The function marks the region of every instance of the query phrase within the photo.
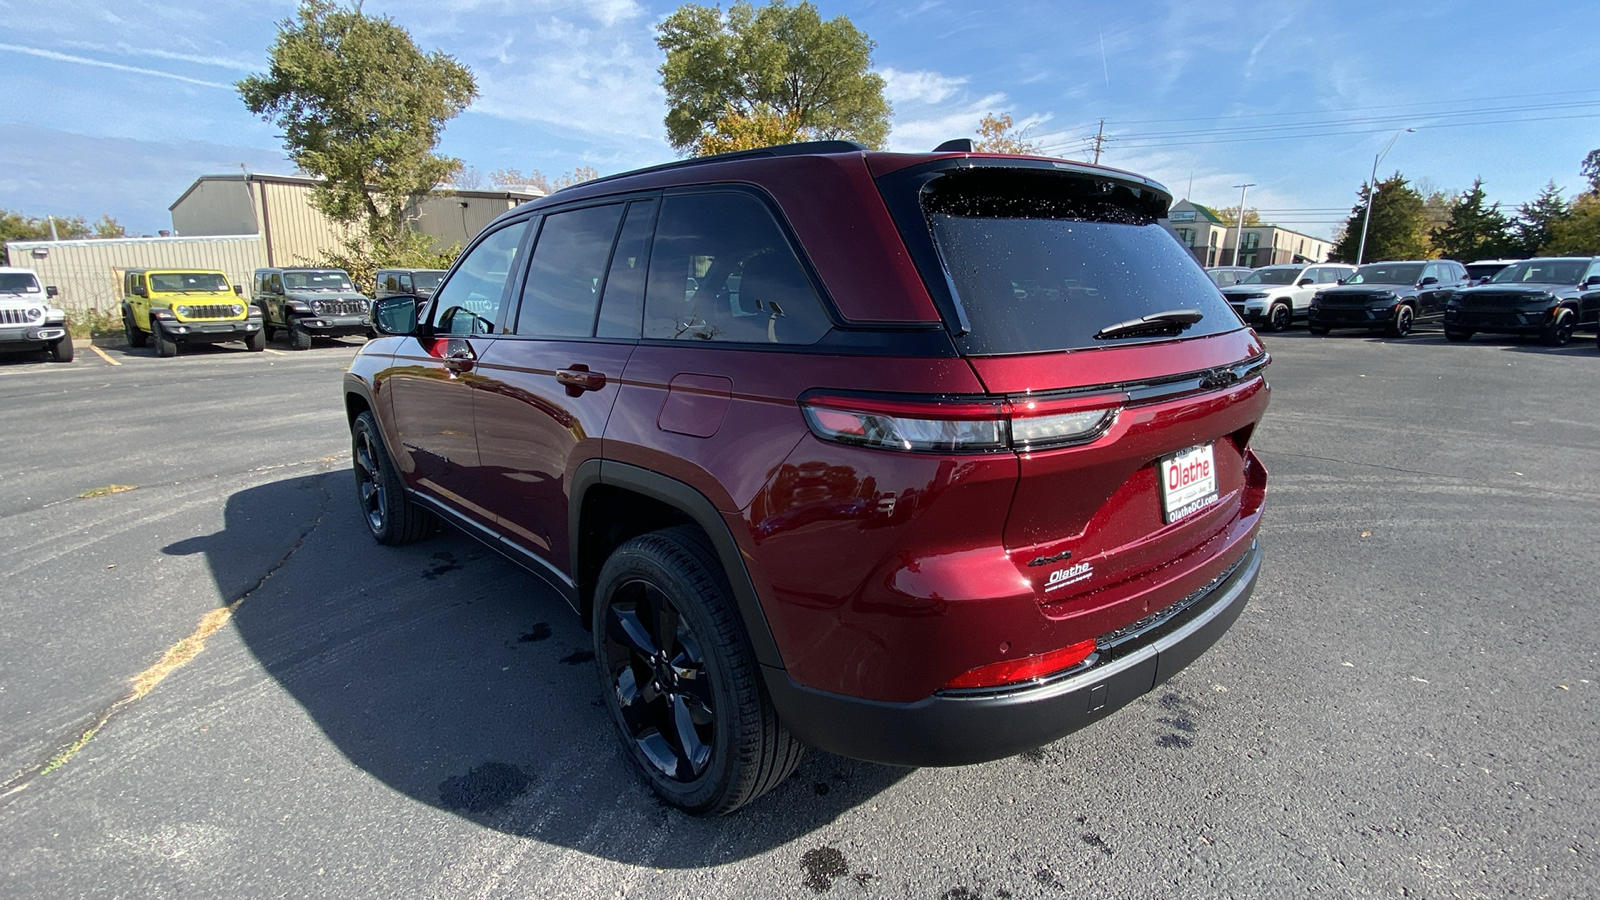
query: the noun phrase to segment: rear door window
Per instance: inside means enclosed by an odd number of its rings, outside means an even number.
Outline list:
[[[546,215],[532,255],[518,315],[517,334],[559,337],[590,337],[593,333],[602,282],[624,208],[623,204],[617,203]]]
[[[968,333],[957,337],[964,351],[977,356],[1120,346],[1141,341],[1201,336],[1243,327],[1197,262],[1161,228],[1147,199],[1133,203],[1126,188],[1076,175],[1036,169],[994,167],[957,170],[932,181],[922,192],[922,206],[955,297],[967,319]],[[1107,326],[1173,310],[1196,310],[1202,317],[1186,328],[1106,340],[1095,337]]]
[[[664,199],[651,252],[643,325],[645,338],[763,344],[812,344],[832,328],[821,301],[782,229],[761,201],[741,190],[670,195]],[[1163,230],[1162,235],[1177,253],[1183,251]]]

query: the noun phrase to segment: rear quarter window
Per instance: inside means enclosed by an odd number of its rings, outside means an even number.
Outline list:
[[[1046,170],[997,168],[958,170],[929,183],[922,193],[922,207],[950,285],[967,318],[969,332],[957,338],[969,355],[992,355],[1109,347],[1139,342],[1222,333],[1243,327],[1201,267],[1155,220],[1160,211],[1148,199],[1112,182]],[[1200,311],[1202,318],[1181,332],[1106,340],[1095,337],[1106,326],[1156,313],[1183,309]]]

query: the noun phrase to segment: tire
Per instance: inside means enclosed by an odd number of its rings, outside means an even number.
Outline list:
[[[263,352],[265,349],[267,339],[265,329],[249,334],[244,341],[245,346],[248,351],[255,352]]]
[[[67,363],[74,361],[75,349],[72,337],[68,334],[50,346],[49,353],[54,362]]]
[[[1308,327],[1309,332],[1314,335],[1327,335],[1331,332],[1331,328],[1327,325],[1311,324]]]
[[[636,537],[620,546],[604,564],[597,582],[591,622],[597,670],[605,700],[625,751],[654,792],[669,804],[693,816],[728,814],[774,788],[793,772],[805,748],[778,720],[738,617],[725,571],[702,532],[692,527],[677,527]]]
[[[1282,332],[1289,327],[1293,317],[1292,312],[1288,304],[1281,302],[1276,302],[1267,311],[1267,329],[1272,332]]]
[[[176,342],[167,336],[159,320],[152,319],[152,328],[151,335],[158,357],[169,358],[178,355],[178,346]]]
[[[299,351],[308,350],[312,347],[312,335],[299,326],[295,319],[290,319],[287,329],[289,337],[289,346],[291,350]]]
[[[1446,327],[1444,333],[1447,340],[1453,342],[1464,342],[1468,341],[1474,336],[1475,332],[1467,330]]]
[[[1576,317],[1570,309],[1562,308],[1557,311],[1553,321],[1542,330],[1540,340],[1543,345],[1553,347],[1565,346],[1570,342],[1576,326]]]
[[[402,481],[387,452],[373,414],[368,410],[358,415],[352,426],[352,459],[359,508],[370,533],[379,544],[393,546],[414,542],[433,533],[438,521],[406,493]]]
[[[141,348],[146,346],[150,335],[136,325],[131,312],[124,311],[124,322],[125,336],[129,345],[135,348]]]
[[[1394,316],[1385,328],[1385,334],[1392,338],[1404,338],[1411,332],[1414,319],[1414,313],[1410,306],[1402,304],[1395,311]]]

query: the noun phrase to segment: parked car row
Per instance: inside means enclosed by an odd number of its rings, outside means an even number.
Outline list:
[[[153,344],[158,357],[176,356],[180,346],[238,341],[251,351],[261,351],[281,332],[292,350],[309,350],[315,339],[371,335],[371,298],[356,289],[349,274],[342,269],[319,267],[269,267],[255,270],[248,303],[241,285],[230,285],[224,272],[198,269],[128,269],[124,274],[121,313],[127,343],[137,348]],[[438,284],[439,270],[388,269],[377,272],[377,296],[426,293]]]
[[[1576,331],[1595,329],[1600,348],[1600,257],[1551,257],[1526,260],[1484,260],[1464,265],[1452,260],[1383,261],[1355,268],[1338,264],[1266,266],[1240,278],[1234,268],[1207,270],[1216,284],[1238,279],[1219,290],[1243,320],[1265,331],[1281,331],[1303,316],[1312,334],[1327,334],[1336,328],[1359,328],[1404,338],[1418,323],[1442,324],[1447,340],[1461,342],[1481,333],[1533,336],[1552,347],[1568,344]]]

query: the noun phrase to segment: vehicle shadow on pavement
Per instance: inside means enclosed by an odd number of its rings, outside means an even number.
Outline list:
[[[1468,341],[1458,345],[1464,352],[1470,347],[1486,348],[1510,352],[1565,356],[1600,356],[1597,352],[1595,335],[1580,331],[1566,346],[1546,346],[1535,337],[1508,335],[1475,335]],[[1352,329],[1335,331],[1327,335],[1314,335],[1302,328],[1264,335],[1270,342],[1285,340],[1357,340],[1369,343],[1439,345],[1452,344],[1444,336],[1443,329],[1424,325],[1403,338],[1390,337],[1380,332]]]
[[[224,598],[244,597],[232,616],[239,634],[260,665],[305,711],[340,754],[372,777],[411,798],[496,830],[640,866],[701,867],[747,858],[802,837],[876,796],[915,770],[862,763],[812,751],[786,783],[729,818],[697,820],[662,805],[631,770],[601,702],[588,634],[570,607],[539,580],[450,528],[406,548],[376,546],[358,518],[351,475],[343,471],[278,481],[239,491],[227,499],[223,531],[165,547],[173,555],[204,554]],[[263,559],[263,533],[282,534],[290,519],[305,535],[283,559]],[[307,802],[338,804],[340,798],[316,797]]]

